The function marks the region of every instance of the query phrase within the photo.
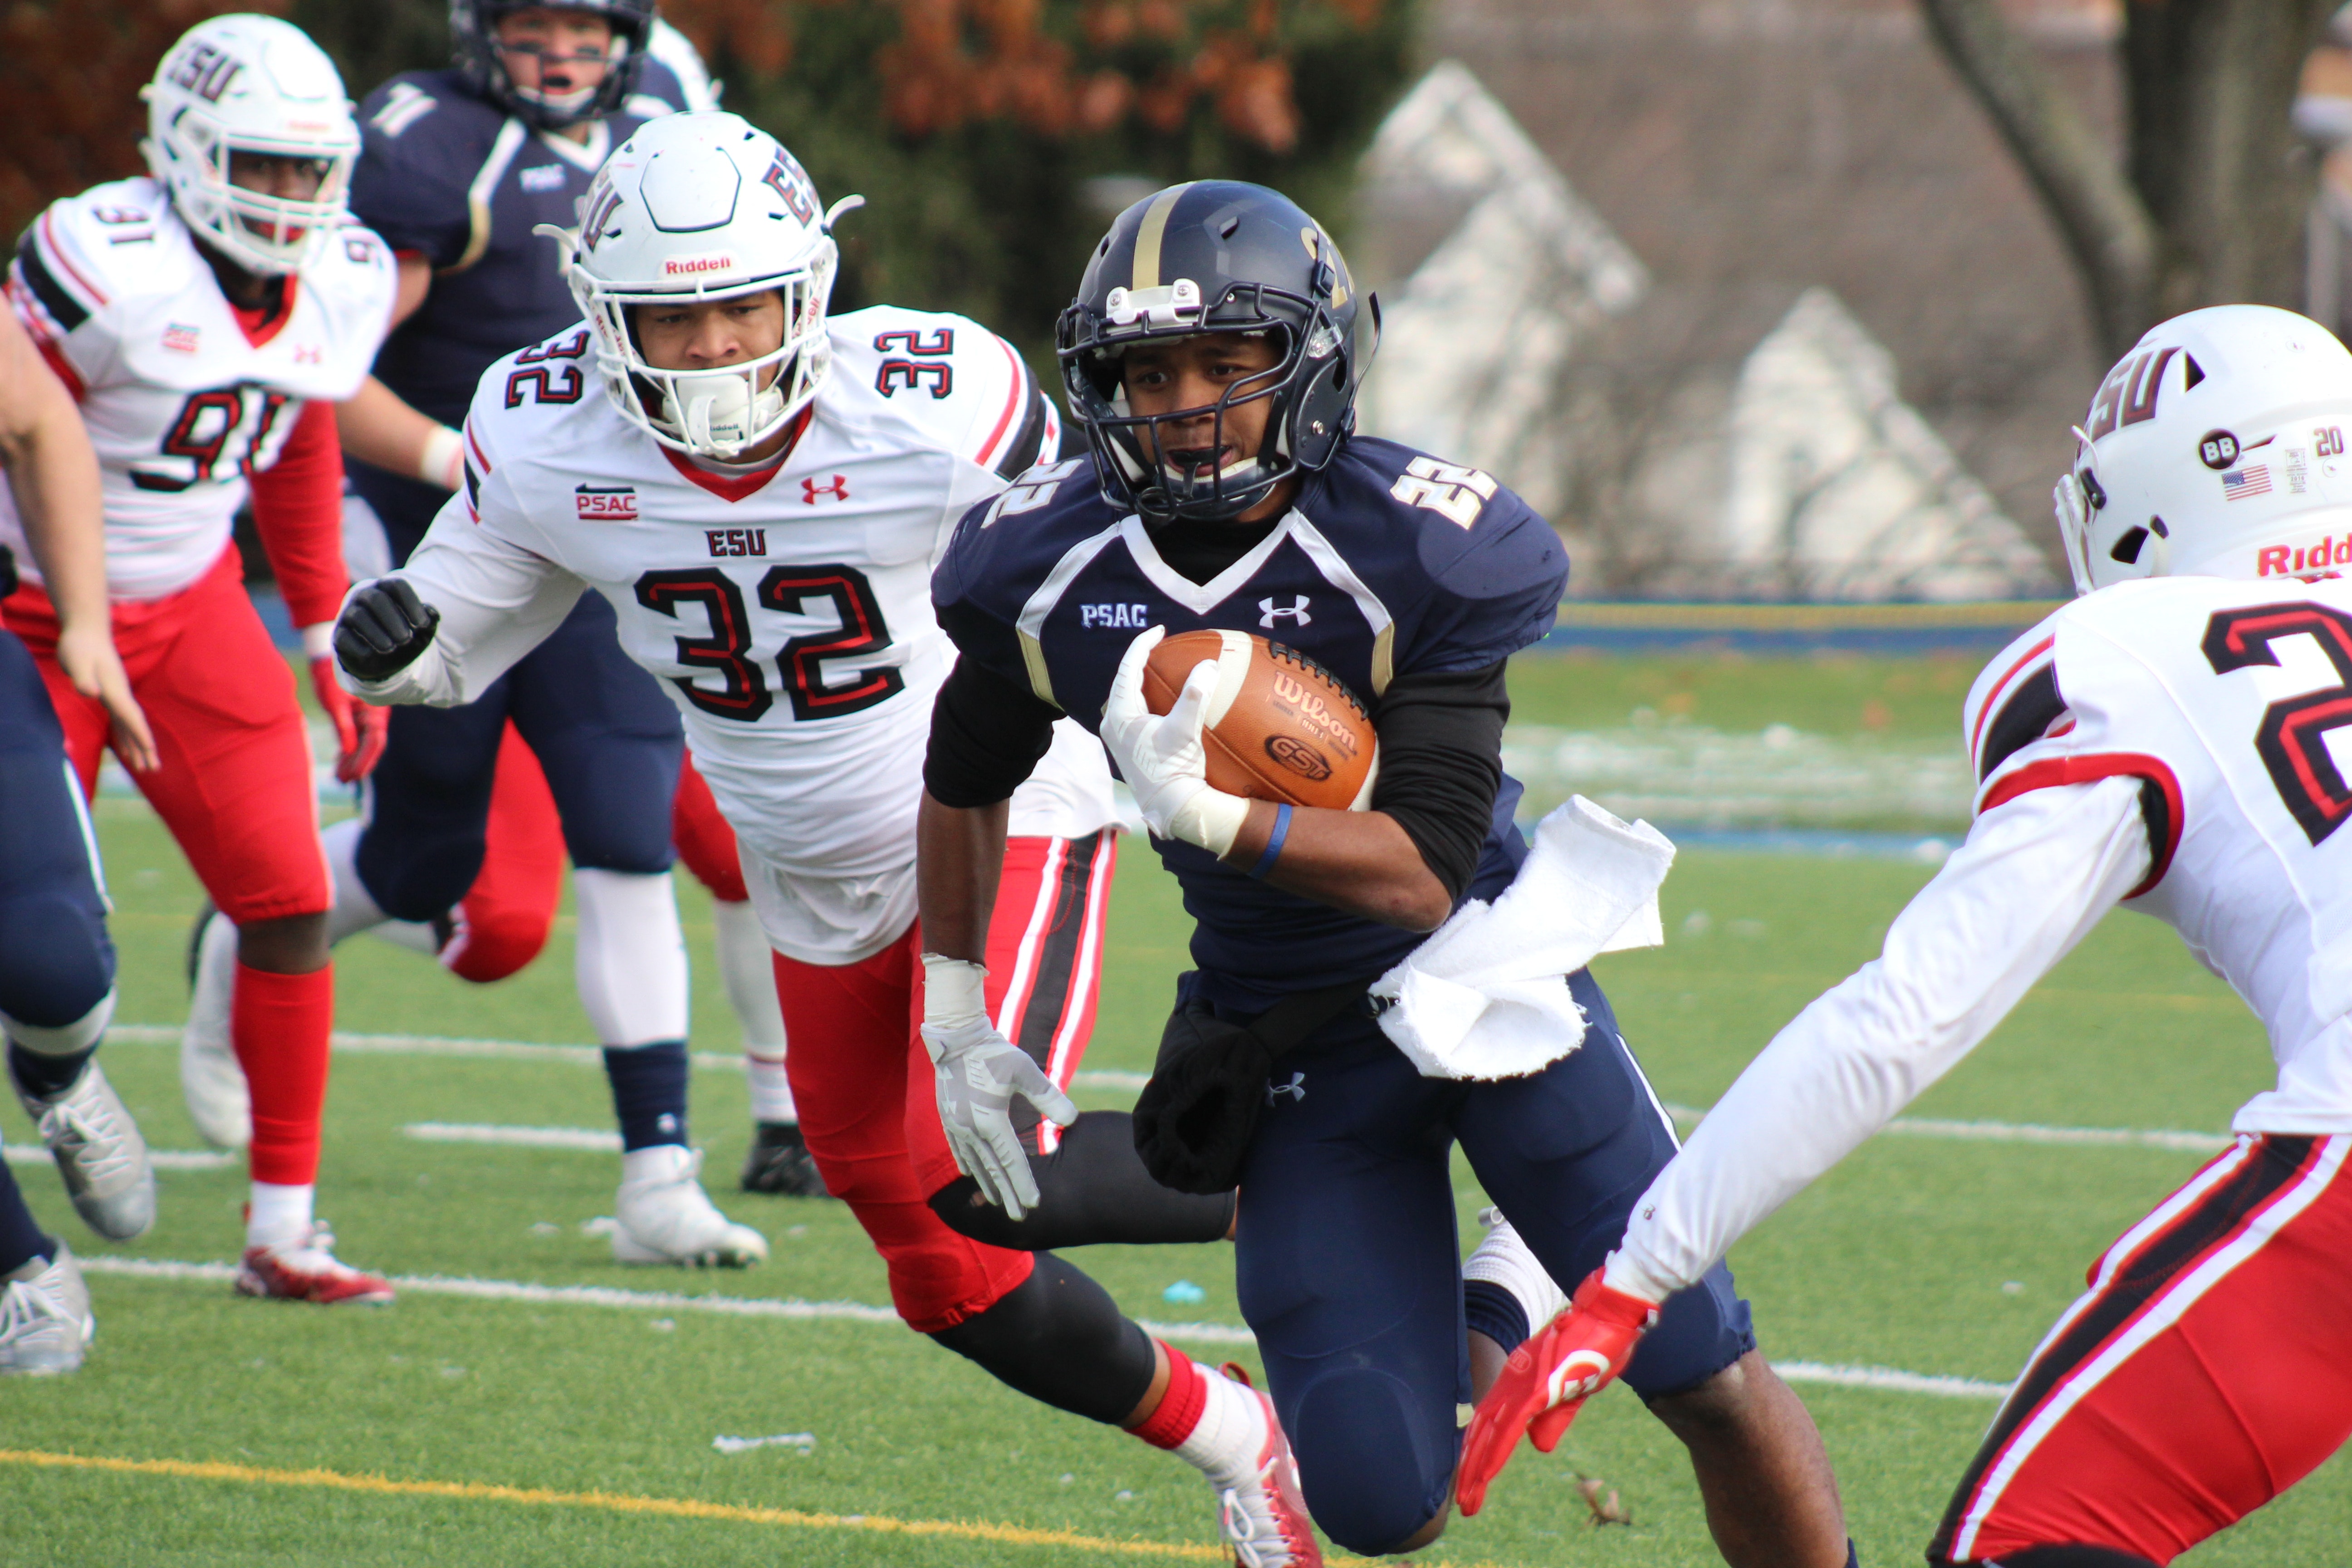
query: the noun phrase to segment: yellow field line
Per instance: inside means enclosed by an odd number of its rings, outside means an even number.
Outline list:
[[[900,1520],[880,1515],[845,1515],[600,1492],[572,1492],[486,1483],[399,1479],[318,1469],[292,1470],[212,1461],[123,1458],[0,1448],[0,1464],[327,1489],[394,1497],[416,1497],[587,1509],[625,1514],[987,1542],[1012,1545],[1057,1547],[1124,1556],[1210,1562],[1228,1562],[1228,1552],[1213,1545],[1126,1540],[982,1521]],[[1372,1568],[1368,1561],[1334,1553],[1326,1562]]]

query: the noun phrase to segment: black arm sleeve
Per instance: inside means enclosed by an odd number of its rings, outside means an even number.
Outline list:
[[[1417,847],[1424,862],[1456,900],[1476,871],[1501,781],[1500,739],[1509,710],[1505,660],[1475,670],[1397,678],[1384,694],[1372,721],[1380,742],[1380,769],[1370,806],[1395,818]]]
[[[968,658],[960,658],[936,700],[924,769],[924,785],[933,797],[950,807],[971,808],[1003,802],[1027,779],[1050,745],[1058,710],[1032,693]]]

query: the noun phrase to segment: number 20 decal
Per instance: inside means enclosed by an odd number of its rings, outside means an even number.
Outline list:
[[[2305,601],[2219,611],[2210,619],[2201,648],[2217,675],[2255,666],[2279,666],[2273,644],[2280,638],[2308,634],[2331,662],[2339,679],[2337,685],[2275,701],[2264,710],[2255,746],[2285,806],[2315,847],[2352,816],[2352,794],[2325,740],[2329,731],[2352,724],[2352,616]]]
[[[848,685],[826,684],[825,662],[869,657],[887,647],[891,635],[867,578],[855,567],[835,564],[807,567],[774,566],[762,577],[754,595],[761,608],[801,616],[813,600],[830,601],[840,622],[838,629],[803,634],[785,640],[773,656],[796,719],[803,721],[857,713],[885,701],[905,689],[902,672],[891,666],[857,670]],[[645,607],[676,618],[683,604],[700,605],[709,619],[709,636],[676,637],[678,662],[721,676],[721,685],[709,688],[689,676],[670,678],[690,703],[715,717],[751,723],[765,716],[774,702],[762,667],[751,651],[749,620],[741,590],[732,578],[712,568],[647,572],[635,584],[635,597]]]

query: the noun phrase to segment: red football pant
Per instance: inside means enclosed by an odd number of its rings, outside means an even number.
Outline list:
[[[318,845],[319,822],[310,751],[291,675],[243,590],[241,563],[233,547],[194,585],[162,599],[114,605],[113,637],[162,753],[158,769],[131,776],[182,848],[215,906],[236,925],[325,912],[330,904],[329,874]],[[331,969],[295,975],[261,973],[238,964],[232,998],[230,1035],[253,1096],[251,1168],[255,1180],[300,1185],[315,1180],[332,1016]],[[0,615],[34,653],[64,729],[67,751],[86,792],[93,793],[110,724],[102,705],[75,690],[56,662],[58,623],[53,605],[38,588],[27,584],[0,605]]]
[[[1928,1552],[1931,1563],[1989,1563],[2034,1546],[2095,1545],[2164,1563],[2275,1498],[2332,1455],[2352,1433],[2352,1182],[2343,1171],[2352,1137],[2268,1136],[2241,1140],[2112,1247],[2089,1274],[2090,1290],[2072,1306],[2036,1352],[1971,1465]]]
[[[485,858],[473,886],[452,914],[454,935],[439,955],[444,965],[464,979],[483,984],[508,978],[533,962],[549,940],[560,900],[566,851],[559,816],[538,760],[510,721],[503,733],[487,827]],[[748,899],[731,828],[722,818],[689,753],[684,758],[673,816],[674,841],[682,862],[721,901],[740,902]]]
[[[774,954],[780,1004],[793,1047],[785,1063],[806,1142],[830,1192],[848,1204],[887,1265],[894,1306],[913,1330],[940,1332],[982,1312],[1028,1278],[1032,1255],[982,1245],[953,1232],[929,1209],[928,1197],[959,1176],[937,1112],[933,1070],[919,1034],[923,1006],[919,926],[878,954],[855,965],[821,966]],[[1116,857],[1116,838],[1108,831],[1079,839],[1011,839],[988,941],[987,1006],[1009,1038],[1031,1051],[1065,1089],[1081,1063],[1094,1020],[1104,918]]]

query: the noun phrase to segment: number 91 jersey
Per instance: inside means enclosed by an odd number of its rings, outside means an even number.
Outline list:
[[[8,279],[10,303],[52,367],[74,394],[101,466],[110,588],[116,599],[157,599],[195,583],[223,552],[251,474],[273,466],[306,401],[349,399],[362,384],[387,324],[394,289],[394,266],[373,233],[354,224],[343,228],[300,275],[287,279],[284,306],[270,323],[248,334],[162,186],[143,177],[108,184],[50,205],[21,237]],[[21,530],[5,489],[0,489],[0,539],[21,546]]]
[[[467,701],[559,621],[584,585],[614,604],[624,651],[659,679],[682,712],[694,757],[745,847],[769,865],[812,881],[906,877],[910,919],[914,817],[932,700],[955,657],[933,617],[928,587],[932,563],[953,522],[1059,438],[1054,408],[1012,348],[969,319],[879,307],[832,319],[830,374],[788,454],[773,468],[727,472],[700,466],[625,421],[596,381],[584,327],[507,356],[484,374],[467,424],[468,477],[401,574],[444,614],[442,633],[404,677],[357,690],[398,700]],[[1025,826],[1016,800],[1014,831],[1088,833],[1112,820],[1108,769],[1089,739],[1094,784],[1066,780],[1070,811]]]
[[[2352,792],[2342,759],[2352,760],[2352,583],[2158,577],[2111,586],[2065,605],[2004,651],[1979,678],[1965,708],[1965,735],[1979,787],[1979,813],[2037,788],[2122,776],[2138,779],[2151,867],[2126,905],[2167,921],[2208,967],[2231,984],[2263,1020],[2279,1070],[2278,1088],[2252,1099],[2235,1119],[2239,1132],[2352,1132]]]

